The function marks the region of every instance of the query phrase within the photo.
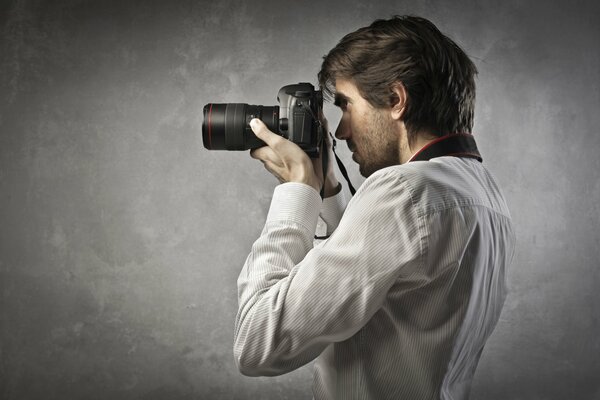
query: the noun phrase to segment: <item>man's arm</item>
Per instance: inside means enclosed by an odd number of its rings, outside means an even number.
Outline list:
[[[260,237],[254,244],[238,280],[239,309],[236,319],[234,353],[240,370],[247,375],[277,375],[291,371],[313,360],[330,344],[348,339],[364,326],[381,306],[390,288],[401,274],[405,266],[420,262],[422,249],[418,216],[402,178],[394,173],[377,173],[365,182],[351,201],[338,227],[328,239],[312,249],[313,237],[321,201],[317,190],[301,183],[286,183],[276,188],[265,226]],[[401,227],[397,215],[403,215]]]
[[[337,227],[347,203],[340,184],[335,173],[334,164],[335,155],[333,152],[332,143],[329,136],[325,136],[324,151],[328,152],[327,175],[323,178],[322,160],[321,156],[312,160],[295,144],[269,131],[262,121],[255,119],[250,124],[257,137],[269,145],[251,151],[251,156],[261,161],[267,170],[277,178],[281,183],[288,182],[304,183],[313,187],[318,191],[323,187],[323,202],[320,215],[327,225],[327,232],[328,236]],[[327,121],[322,116],[322,122],[325,132],[329,131]]]

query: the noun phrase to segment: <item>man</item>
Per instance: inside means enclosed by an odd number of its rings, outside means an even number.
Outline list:
[[[399,17],[378,21],[346,36],[325,58],[318,78],[324,91],[334,94],[342,115],[335,137],[346,141],[366,179],[349,203],[345,202],[335,175],[331,172],[323,179],[319,162],[313,163],[298,146],[270,132],[258,119],[250,122],[254,133],[268,145],[250,153],[282,182],[275,190],[264,230],[253,246],[238,280],[239,309],[236,321],[234,353],[241,372],[250,376],[283,374],[316,359],[313,390],[314,399],[466,399],[480,354],[498,319],[506,295],[505,272],[514,252],[514,234],[507,206],[496,182],[482,163],[470,133],[473,122],[476,68],[462,50],[427,20],[415,17]],[[319,211],[331,236],[313,246]],[[324,185],[324,200],[318,195]]]

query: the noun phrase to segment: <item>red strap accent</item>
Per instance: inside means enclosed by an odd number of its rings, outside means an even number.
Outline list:
[[[472,134],[468,133],[454,133],[439,137],[429,142],[425,145],[410,158],[407,162],[413,161],[416,157],[427,149],[447,139],[457,137],[467,137],[472,138]],[[478,158],[481,162],[481,157],[479,153],[475,153],[467,151],[460,151],[462,152],[447,153],[446,156],[467,157]]]

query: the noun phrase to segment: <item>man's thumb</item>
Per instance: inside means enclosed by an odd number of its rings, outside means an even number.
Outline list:
[[[264,132],[266,127],[264,123],[259,119],[257,118],[253,118],[250,122],[250,126],[253,132],[259,137],[264,136]]]
[[[269,131],[268,127],[258,118],[255,118],[250,121],[250,126],[252,130],[257,137],[263,141],[268,145],[271,143],[276,135]]]

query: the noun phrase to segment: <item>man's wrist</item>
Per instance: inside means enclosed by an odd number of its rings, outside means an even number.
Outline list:
[[[341,191],[342,187],[341,183],[339,182],[335,176],[333,177],[327,177],[324,184],[324,196],[325,198],[335,196]]]
[[[310,186],[314,188],[318,193],[321,188],[321,182],[314,172],[312,164],[304,164],[303,162],[303,167],[298,168],[291,172],[293,173],[290,177],[289,182],[293,182],[305,184]]]

